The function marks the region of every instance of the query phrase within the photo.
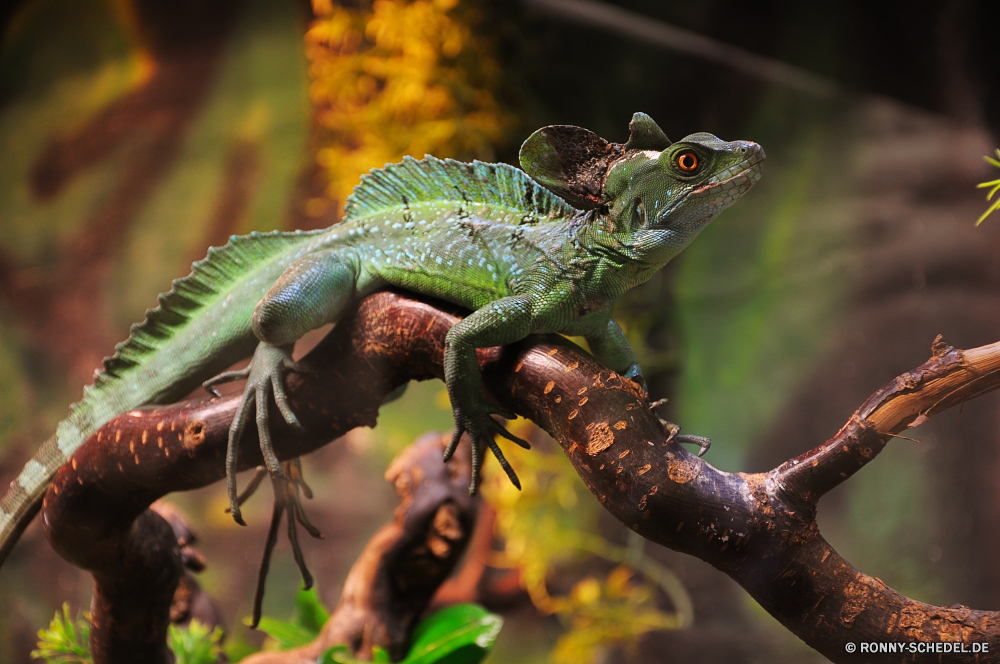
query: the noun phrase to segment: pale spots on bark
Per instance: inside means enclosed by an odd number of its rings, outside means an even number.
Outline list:
[[[679,484],[684,484],[696,478],[701,472],[703,464],[699,459],[692,460],[675,457],[668,461],[668,475],[671,480]]]
[[[867,603],[870,593],[870,589],[864,583],[850,583],[844,590],[845,600],[841,608],[840,615],[841,622],[848,627],[852,626],[855,621],[861,613],[865,611],[867,607]]]
[[[606,449],[614,443],[614,433],[612,432],[608,422],[602,422],[595,425],[587,445],[586,450],[589,455],[593,456]]]

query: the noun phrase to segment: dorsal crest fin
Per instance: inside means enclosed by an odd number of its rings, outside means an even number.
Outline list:
[[[159,306],[147,311],[144,321],[132,325],[129,338],[116,346],[114,355],[104,358],[103,370],[96,373],[92,389],[118,377],[123,371],[140,364],[145,357],[157,349],[200,309],[211,304],[243,277],[258,268],[261,263],[294,246],[306,243],[326,230],[308,231],[253,233],[243,236],[233,236],[225,246],[209,248],[206,258],[193,264],[191,274],[173,281],[171,290],[158,296]]]
[[[577,211],[536,183],[521,170],[507,164],[478,162],[468,163],[426,156],[419,160],[405,156],[401,163],[390,164],[364,175],[345,203],[345,218],[349,219],[384,213],[424,203],[452,202],[476,205],[488,205],[500,211],[508,211],[511,218],[521,218],[530,214],[536,223],[571,216]]]

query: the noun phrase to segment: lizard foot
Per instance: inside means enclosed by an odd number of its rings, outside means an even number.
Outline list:
[[[289,405],[282,379],[283,369],[305,372],[309,371],[291,359],[292,345],[278,346],[260,343],[248,367],[241,370],[224,372],[204,383],[205,389],[215,394],[214,385],[243,379],[247,380],[242,397],[230,428],[226,460],[227,486],[233,518],[238,524],[245,525],[240,510],[237,492],[236,475],[238,445],[252,410],[256,412],[256,421],[262,454],[266,468],[273,478],[284,478],[282,467],[274,452],[268,425],[268,412],[269,400],[272,395],[277,406],[286,422],[297,429],[302,427]]]
[[[688,434],[680,434],[681,427],[671,422],[658,418],[668,435],[667,441],[673,441],[683,444],[693,444],[699,446],[698,457],[702,457],[707,452],[711,445],[711,438]]]
[[[676,435],[674,439],[679,443],[686,444],[693,444],[699,446],[698,457],[702,457],[707,452],[711,445],[711,439],[707,437],[687,434],[679,434],[681,435]]]
[[[706,437],[687,434],[680,434],[680,426],[658,417],[659,421],[668,434],[668,441],[673,440],[679,443],[686,444],[694,444],[700,447],[697,457],[701,457],[707,452],[711,445],[711,439]],[[654,411],[665,405],[669,400],[664,398],[649,404],[650,411]]]
[[[288,512],[287,527],[288,537],[292,547],[294,558],[302,576],[305,590],[312,588],[313,578],[306,565],[299,543],[296,523],[301,524],[312,537],[322,540],[322,535],[316,527],[308,521],[301,503],[301,495],[311,499],[313,494],[303,478],[300,459],[290,461],[282,462],[283,476],[271,476],[274,493],[274,504],[264,552],[258,574],[253,606],[251,627],[256,628],[261,616],[266,576],[268,572],[272,553],[277,542],[278,532],[284,512]],[[261,466],[256,469],[254,476],[250,483],[238,498],[238,503],[241,504],[257,489],[263,478],[269,474],[266,468]]]
[[[517,476],[497,444],[495,438],[498,434],[525,449],[530,449],[530,444],[508,432],[504,426],[491,416],[495,414],[509,420],[517,418],[516,414],[508,410],[483,403],[480,408],[470,408],[452,407],[456,426],[450,442],[444,453],[444,461],[447,462],[453,455],[460,441],[462,434],[467,432],[471,441],[472,477],[469,491],[471,495],[476,495],[479,486],[482,461],[479,452],[479,441],[485,442],[496,458],[514,486],[521,490],[521,485]],[[468,416],[467,412],[476,413]]]

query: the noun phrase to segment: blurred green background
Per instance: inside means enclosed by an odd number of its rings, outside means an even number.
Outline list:
[[[993,177],[982,158],[1000,144],[1000,64],[990,28],[1000,24],[1000,5],[960,0],[919,0],[903,9],[860,2],[693,2],[556,0],[313,3],[289,0],[26,0],[0,10],[0,486],[6,486],[89,381],[93,371],[170,281],[234,232],[329,226],[359,173],[409,152],[515,161],[521,139],[545,124],[576,124],[623,142],[632,112],[645,110],[675,139],[698,130],[760,142],[768,154],[764,180],[649,284],[628,294],[616,310],[647,371],[653,397],[670,396],[669,419],[714,441],[707,461],[725,470],[762,471],[827,439],[880,385],[927,359],[935,334],[965,349],[997,340],[1000,330],[1000,222],[973,226],[986,204],[974,184]],[[928,603],[1000,610],[1000,436],[1000,402],[994,394],[942,415],[900,441],[820,504],[823,535],[854,565],[910,596]],[[306,459],[306,472],[317,495],[309,513],[327,540],[307,543],[306,555],[327,603],[335,604],[345,572],[370,535],[391,516],[396,497],[380,476],[393,454],[422,432],[452,426],[442,385],[427,382],[385,408],[375,430],[358,431]],[[809,662],[823,660],[767,616],[729,579],[702,562],[650,545],[644,555],[671,569],[692,598],[695,623],[683,630],[649,632],[629,648],[594,648],[593,661]],[[250,504],[245,530],[223,515],[224,489],[217,486],[173,498],[191,517],[210,565],[200,579],[219,603],[234,641],[261,642],[244,625],[270,506],[263,494]],[[88,606],[90,578],[58,559],[35,523],[0,573],[0,663],[26,663],[39,630],[63,601]],[[543,662],[572,620],[540,617],[525,593],[514,590],[496,602],[509,620],[490,662]],[[578,481],[569,488],[552,485],[570,528],[588,527],[614,545],[630,546],[625,530],[604,514]],[[793,67],[823,88],[809,91],[739,53],[686,52],[671,30],[678,27]],[[286,544],[279,544],[264,611],[281,617],[289,613],[298,579]],[[579,557],[549,570],[553,592],[609,570]],[[372,12],[400,30],[396,40],[364,31]]]

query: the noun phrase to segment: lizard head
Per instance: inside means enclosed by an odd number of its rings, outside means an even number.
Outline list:
[[[695,133],[673,144],[648,115],[636,112],[630,124],[631,136],[625,144],[611,143],[582,128],[565,126],[546,127],[534,133],[521,147],[521,166],[534,179],[580,209],[606,209],[617,245],[630,256],[647,262],[663,264],[686,246],[715,216],[742,196],[761,176],[764,152],[758,144],[747,141],[726,142],[709,133]]]

